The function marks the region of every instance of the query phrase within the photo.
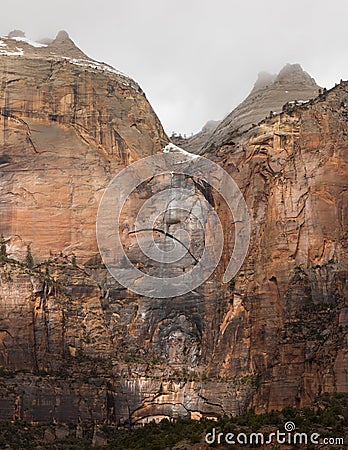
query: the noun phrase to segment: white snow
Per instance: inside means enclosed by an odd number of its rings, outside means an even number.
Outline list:
[[[47,47],[47,45],[46,44],[42,44],[31,40],[25,37],[14,37],[10,39],[12,39],[17,41],[24,42],[34,47],[39,48],[43,47]]]
[[[126,75],[119,71],[105,64],[100,63],[93,61],[83,59],[69,58],[65,57],[63,58],[67,59],[73,64],[81,66],[84,66],[99,70],[106,71],[120,75],[126,77]]]
[[[169,152],[179,153],[184,155],[189,158],[194,159],[199,158],[200,156],[189,152],[171,143],[170,142],[167,146],[162,149],[162,152],[165,153],[171,153]]]
[[[102,70],[107,72],[116,73],[117,75],[121,75],[128,78],[125,74],[117,70],[112,67],[105,65],[107,64],[102,64],[95,61],[90,61],[89,59],[85,59],[69,58],[67,56],[63,56],[61,57],[67,60],[72,64],[75,64],[76,66],[89,67],[93,69]]]
[[[18,51],[12,50],[5,50],[0,48],[0,55],[13,56],[23,56],[24,52],[23,53],[23,48],[16,47],[16,50]]]
[[[138,91],[139,87],[136,82],[125,74],[118,70],[104,63],[100,63],[92,60],[80,58],[72,58],[61,55],[55,54],[54,56],[64,59],[68,61],[72,64],[83,67],[88,67],[97,70],[110,73],[115,74],[122,77],[124,79],[120,82],[125,86],[130,87]],[[0,55],[15,56],[20,56],[24,55],[23,48],[17,47],[14,49],[10,49],[6,43],[0,39]],[[31,40],[25,37],[14,37],[10,40],[26,43],[31,46],[37,48],[47,47],[47,45],[38,43]],[[4,38],[8,39],[7,37]]]
[[[294,104],[294,106],[297,102],[298,105],[305,104],[309,102],[309,100],[297,100],[295,101],[291,101],[287,102],[290,104]]]
[[[126,82],[121,83],[127,86],[131,87],[137,90],[138,88],[139,87],[134,84],[132,79],[120,71],[106,64],[100,63],[96,61],[93,61],[85,59],[70,58],[68,57],[56,55],[68,61],[72,64],[83,67],[88,67],[93,69],[111,73],[121,76],[125,79],[130,80]]]

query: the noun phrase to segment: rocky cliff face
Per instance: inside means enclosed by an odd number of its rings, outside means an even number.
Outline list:
[[[347,247],[346,243],[347,233],[347,104],[348,82],[343,83],[313,100],[263,121],[256,127],[244,134],[233,144],[221,146],[214,155],[224,165],[242,188],[253,218],[253,234],[248,258],[243,269],[235,280],[235,295],[244,318],[244,329],[248,329],[247,338],[244,342],[244,351],[248,356],[248,364],[261,374],[262,381],[252,401],[257,410],[276,408],[289,403],[303,405],[322,392],[347,392],[347,386]],[[232,355],[226,365],[227,373],[237,365]]]
[[[0,418],[33,421],[132,423],[167,417],[212,417],[223,414],[237,414],[252,406],[261,411],[292,405],[307,405],[321,392],[347,392],[347,252],[346,248],[347,210],[347,118],[348,86],[346,82],[312,101],[265,120],[231,142],[218,146],[211,156],[234,177],[246,198],[252,221],[252,236],[249,254],[240,272],[228,286],[221,283],[221,274],[230,257],[233,240],[232,219],[219,195],[196,185],[192,179],[173,175],[172,183],[190,191],[198,202],[207,197],[219,215],[227,236],[222,261],[214,276],[196,290],[177,298],[157,299],[138,296],[119,285],[109,274],[99,259],[94,230],[99,198],[112,176],[133,160],[159,151],[168,142],[159,122],[138,86],[127,78],[81,55],[64,33],[46,47],[35,47],[24,41],[1,39],[2,90],[0,158],[1,166],[1,231],[3,235],[0,275]],[[143,200],[156,194],[159,186],[151,182],[142,185],[130,204],[126,219],[131,223],[132,212],[139,208]],[[144,265],[142,254],[128,239],[133,259]],[[25,258],[26,246],[30,244],[35,265]],[[57,56],[62,41],[68,56]],[[143,268],[156,273],[158,267]]]
[[[1,94],[0,98],[1,152],[1,231],[7,240],[9,254],[20,259],[29,243],[36,262],[60,252],[87,260],[96,255],[95,220],[98,204],[103,190],[115,173],[133,160],[159,151],[168,141],[159,121],[137,83],[109,66],[90,59],[77,48],[65,32],[60,32],[55,40],[47,46],[33,42],[23,37],[2,38],[0,48]]]

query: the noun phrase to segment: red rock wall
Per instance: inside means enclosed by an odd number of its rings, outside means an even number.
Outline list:
[[[237,414],[251,406],[260,411],[291,405],[308,405],[320,392],[347,391],[346,225],[347,141],[347,84],[343,83],[312,103],[265,121],[231,144],[221,145],[213,157],[231,173],[244,193],[252,219],[252,236],[249,254],[238,276],[226,287],[218,280],[228,260],[234,237],[231,219],[222,201],[217,208],[226,232],[226,246],[221,264],[214,278],[193,292],[177,299],[148,299],[134,295],[115,282],[100,264],[95,239],[95,217],[100,196],[111,177],[131,160],[158,151],[166,140],[162,128],[142,93],[111,76],[80,68],[63,61],[35,60],[3,57],[2,61],[1,152],[1,227],[10,256],[23,259],[28,243],[38,267],[32,268],[11,261],[1,264],[0,311],[1,417],[37,421],[95,420],[121,423],[128,420],[141,421],[164,417]]]
[[[115,174],[132,160],[157,152],[168,142],[159,121],[138,85],[130,79],[110,73],[77,66],[64,59],[2,56],[0,60],[0,68],[2,87],[0,94],[0,135],[2,180],[0,188],[2,202],[0,210],[1,230],[6,239],[10,239],[9,252],[18,258],[25,253],[26,245],[31,244],[34,257],[37,261],[47,257],[52,253],[74,254],[86,261],[97,253],[95,226],[98,204],[104,189]]]

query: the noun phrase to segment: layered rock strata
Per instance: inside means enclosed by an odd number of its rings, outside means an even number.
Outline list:
[[[1,200],[0,333],[0,419],[38,421],[118,423],[141,423],[154,419],[238,414],[253,406],[256,412],[310,404],[322,392],[347,392],[347,149],[348,85],[346,81],[302,106],[294,105],[229,141],[219,142],[210,156],[231,174],[244,194],[253,224],[249,253],[239,273],[227,286],[220,279],[230,257],[234,238],[232,217],[218,193],[204,189],[186,176],[173,175],[173,183],[188,190],[197,202],[208,200],[218,213],[225,232],[225,248],[218,270],[204,285],[179,298],[160,299],[141,297],[120,286],[101,263],[95,237],[96,212],[101,195],[113,175],[132,161],[157,152],[168,142],[159,122],[138,85],[121,75],[102,68],[91,60],[83,63],[71,59],[84,59],[62,33],[53,43],[42,49],[14,39],[2,39],[1,74]],[[159,190],[153,179],[141,186],[131,199],[125,218],[131,230],[133,213]],[[133,260],[156,274],[162,267],[149,266],[128,234],[125,244]],[[186,218],[178,218],[171,227],[187,226]],[[67,57],[55,56],[63,40]],[[199,234],[193,226],[190,232],[199,245]],[[34,260],[28,258],[27,245]]]

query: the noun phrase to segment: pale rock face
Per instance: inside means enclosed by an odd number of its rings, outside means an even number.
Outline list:
[[[15,30],[11,31],[8,35],[9,38],[23,37],[23,38],[25,37],[25,33],[23,31],[19,30]]]
[[[258,75],[258,77],[254,85],[252,92],[253,92],[269,87],[274,81],[277,76],[275,75],[270,74],[266,72],[260,72]]]
[[[220,121],[209,120],[203,127],[201,131],[197,133],[192,136],[186,138],[181,136],[171,136],[171,140],[173,143],[178,145],[184,149],[195,154],[199,154],[201,150],[205,143],[209,140],[212,135],[214,131],[219,125]]]
[[[239,135],[258,123],[272,112],[277,113],[281,112],[284,104],[293,101],[305,101],[314,98],[318,95],[318,91],[319,87],[314,80],[303,70],[299,64],[288,64],[276,75],[272,75],[265,72],[260,73],[254,87],[246,99],[231,112],[216,128],[203,144],[198,153],[202,154],[206,153],[231,142]],[[189,150],[189,146],[184,147]]]
[[[40,49],[23,42],[24,56],[1,55],[0,209],[2,230],[11,257],[23,258],[29,242],[35,261],[42,263],[33,268],[8,260],[0,265],[0,367],[9,373],[0,382],[0,418],[10,420],[107,423],[144,422],[165,417],[214,417],[224,414],[239,414],[252,405],[258,411],[309,404],[320,392],[347,392],[347,319],[346,246],[347,114],[348,88],[345,82],[314,101],[266,120],[229,144],[217,145],[211,156],[231,174],[244,194],[252,221],[252,237],[248,256],[233,283],[224,286],[219,280],[229,260],[234,237],[231,214],[215,192],[201,192],[192,180],[174,175],[173,183],[186,188],[197,202],[209,197],[220,217],[227,236],[222,261],[214,276],[196,290],[178,298],[158,299],[137,296],[117,283],[101,264],[95,237],[95,219],[100,197],[113,175],[134,160],[166,150],[185,153],[169,145],[159,121],[136,83],[124,76],[102,69],[94,61],[75,61],[50,54],[49,46]],[[161,187],[152,181],[142,185],[132,198],[124,218],[131,230],[133,213]],[[130,238],[126,241],[134,261],[157,274],[158,267],[150,267]],[[185,220],[179,215],[167,223],[174,229]],[[4,39],[9,52],[19,41]],[[67,36],[60,33],[56,41],[70,42]]]
[[[62,30],[60,31],[59,31],[55,39],[55,42],[58,43],[67,42],[65,41],[70,40],[69,34],[66,31]]]

